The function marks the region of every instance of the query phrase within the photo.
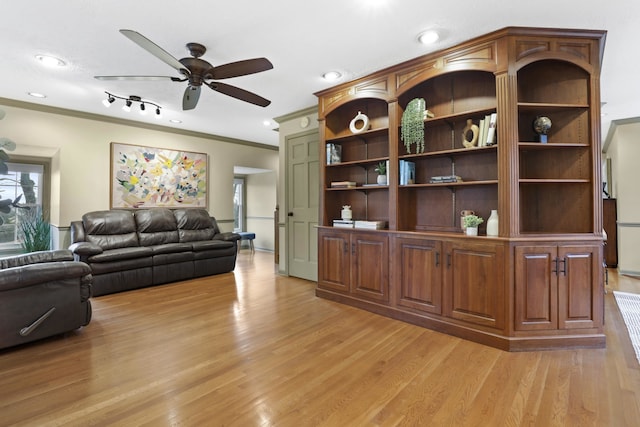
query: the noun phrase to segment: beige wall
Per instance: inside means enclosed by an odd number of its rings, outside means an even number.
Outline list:
[[[258,249],[273,251],[275,246],[274,219],[274,212],[277,201],[277,176],[275,172],[267,172],[255,174],[247,175],[245,180],[247,204],[246,210],[247,222],[246,230],[257,234],[254,242],[255,248]],[[255,230],[262,230],[258,232]]]
[[[611,159],[611,171],[612,181],[609,185],[610,195],[617,199],[618,243],[618,270],[623,274],[640,275],[640,171],[637,164],[640,157],[640,118],[634,118],[613,123],[604,145],[604,159]]]
[[[110,149],[110,143],[114,142],[207,153],[209,164],[209,177],[208,194],[209,212],[219,220],[224,231],[230,231],[233,226],[233,166],[242,166],[278,171],[278,147],[270,147],[222,138],[217,139],[203,134],[187,133],[177,133],[167,128],[145,127],[122,122],[102,121],[96,116],[81,116],[12,105],[1,105],[6,114],[0,125],[1,136],[8,137],[17,143],[15,154],[48,157],[52,159],[51,212],[51,223],[60,231],[54,241],[57,247],[65,247],[68,243],[68,228],[71,221],[80,219],[86,211],[109,209]],[[268,231],[273,235],[273,223]]]

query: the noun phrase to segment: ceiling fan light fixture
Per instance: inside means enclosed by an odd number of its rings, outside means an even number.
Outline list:
[[[339,72],[334,70],[333,71],[329,71],[325,73],[324,73],[322,77],[327,81],[335,81],[339,79],[343,75]]]

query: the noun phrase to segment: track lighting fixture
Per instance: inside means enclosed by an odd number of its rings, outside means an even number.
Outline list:
[[[102,101],[103,105],[108,108],[108,107],[112,106],[111,105],[115,100],[114,96],[108,95],[108,97]]]
[[[133,104],[135,102],[139,103],[140,109],[140,114],[146,114],[146,108],[148,104],[155,107],[156,118],[161,118],[161,106],[152,102],[143,99],[139,96],[135,95],[131,95],[127,97],[123,97],[109,93],[110,92],[105,92],[107,96],[102,102],[105,107],[110,107],[110,105],[116,101],[116,99],[125,101],[125,103],[122,107],[123,111],[130,112]]]

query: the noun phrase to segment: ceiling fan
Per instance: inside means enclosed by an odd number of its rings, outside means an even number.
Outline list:
[[[133,30],[121,29],[121,33],[147,51],[175,69],[182,75],[181,77],[159,76],[138,76],[134,75],[120,76],[94,76],[97,80],[168,80],[176,82],[189,81],[183,96],[183,110],[190,110],[196,107],[199,99],[202,85],[206,85],[213,90],[249,103],[264,107],[269,105],[270,101],[256,94],[234,86],[216,81],[224,79],[252,74],[268,70],[273,68],[272,62],[265,58],[257,58],[234,62],[215,67],[208,62],[200,58],[206,51],[206,47],[198,43],[188,43],[186,46],[190,53],[191,57],[186,57],[179,60],[141,34]]]

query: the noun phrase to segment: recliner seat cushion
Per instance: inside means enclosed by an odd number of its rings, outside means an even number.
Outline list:
[[[128,247],[126,248],[122,248],[107,250],[99,254],[90,256],[87,261],[90,263],[102,263],[119,261],[124,260],[128,260],[149,257],[153,256],[153,249],[146,247]]]

